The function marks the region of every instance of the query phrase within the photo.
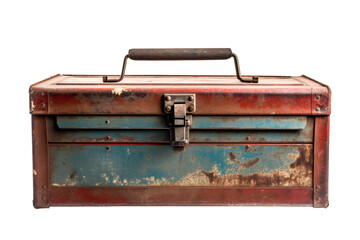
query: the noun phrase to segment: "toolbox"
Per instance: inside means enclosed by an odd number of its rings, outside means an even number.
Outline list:
[[[32,85],[30,89],[30,112],[32,116],[34,207],[39,208],[54,206],[105,206],[128,205],[234,205],[299,206],[328,207],[328,178],[330,91],[329,87],[306,76],[241,76],[237,56],[228,48],[211,48],[207,49],[131,49],[125,57],[121,75],[57,75]],[[217,60],[234,59],[236,75],[196,76],[162,75],[125,75],[126,60]]]

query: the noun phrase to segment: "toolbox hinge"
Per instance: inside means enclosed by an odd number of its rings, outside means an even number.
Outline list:
[[[168,116],[167,120],[170,128],[170,145],[178,147],[184,147],[189,144],[190,138],[190,127],[192,124],[192,117],[190,114],[194,113],[196,109],[196,104],[195,94],[164,94],[164,111]]]

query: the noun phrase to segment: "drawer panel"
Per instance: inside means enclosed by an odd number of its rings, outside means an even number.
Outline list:
[[[255,129],[259,130],[263,129],[272,130],[300,130],[305,128],[307,121],[307,116],[193,116],[193,122],[191,128],[196,129]],[[167,119],[166,116],[56,116],[56,122],[59,129],[168,129]]]
[[[98,144],[94,145],[74,144],[50,144],[49,148],[51,185],[56,186],[155,186],[161,185],[172,186],[228,186],[263,187],[311,187],[313,176],[313,148],[312,144],[276,145],[190,145],[185,149],[180,150],[167,145],[106,145]]]
[[[208,124],[208,128],[201,129],[192,127],[190,131],[190,142],[195,143],[253,143],[269,143],[274,142],[285,143],[296,142],[313,143],[314,118],[310,117],[306,117],[306,121],[297,122],[297,129],[290,129],[284,125],[281,126],[285,129],[274,129],[277,127],[275,123],[270,129],[264,129],[263,122],[253,123],[252,128],[250,123],[246,124],[247,128],[240,124],[237,129],[232,129],[226,128],[222,129],[211,128]],[[112,129],[100,128],[65,128],[64,124],[60,130],[56,122],[59,118],[48,117],[48,136],[49,142],[107,142],[111,143],[122,142],[141,142],[168,143],[170,138],[169,128],[139,129],[132,129],[126,128],[122,129],[116,128]],[[288,119],[284,123],[289,124]],[[229,127],[230,123],[225,125]],[[74,123],[73,127],[77,126]],[[305,125],[300,125],[305,123]]]

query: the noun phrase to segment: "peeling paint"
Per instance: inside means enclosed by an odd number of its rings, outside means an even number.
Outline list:
[[[32,99],[30,102],[30,113],[32,113],[33,112],[35,108],[34,102]]]
[[[232,163],[236,163],[239,167],[239,169],[242,169],[249,168],[257,164],[260,160],[258,157],[251,159],[245,162],[240,162],[237,158],[233,152],[229,152],[228,155],[228,161]],[[241,152],[240,154],[237,155],[241,155]],[[243,159],[245,158],[240,158]]]
[[[105,178],[106,184],[109,180],[109,177],[105,174],[107,173],[103,173],[102,175],[101,173],[101,176],[104,180]]]
[[[188,174],[175,183],[175,185],[208,185],[213,183],[212,177],[220,176],[221,174],[221,172],[219,170],[217,165],[215,164],[209,172],[201,170],[196,171]]]
[[[65,183],[64,186],[77,186],[78,184],[77,176],[76,176],[72,178],[69,176],[69,177],[65,179]]]
[[[121,88],[115,88],[112,90],[112,94],[115,95],[119,95],[120,96],[123,92],[127,92],[128,90],[129,89]]]
[[[291,159],[295,161],[297,158],[298,160],[298,158],[300,154],[301,153],[294,154],[296,153],[289,153],[289,155],[288,153],[286,157],[289,159]]]

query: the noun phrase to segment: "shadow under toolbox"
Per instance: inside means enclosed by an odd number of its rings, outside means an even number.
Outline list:
[[[278,76],[241,76],[235,54],[229,49],[131,49],[125,59],[121,76],[58,75],[30,86],[30,111],[32,115],[34,193],[34,207],[39,208],[53,206],[144,205],[284,205],[328,207],[328,177],[330,90],[327,86],[305,76],[292,77]],[[125,76],[126,59],[139,60],[198,60],[227,59],[234,57],[237,76]]]

